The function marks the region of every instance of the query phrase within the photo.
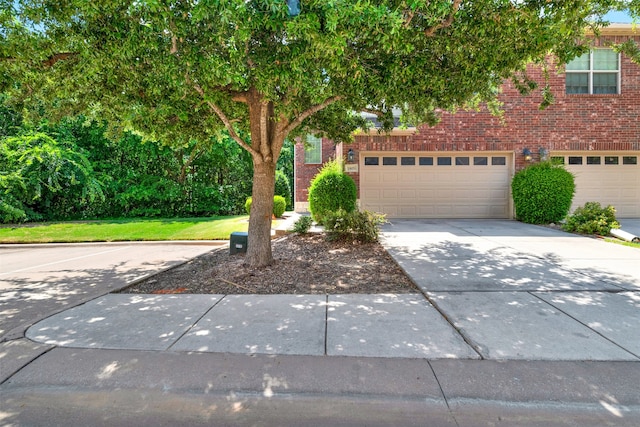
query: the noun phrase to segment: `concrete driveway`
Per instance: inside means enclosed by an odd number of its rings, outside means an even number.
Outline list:
[[[639,360],[640,353],[640,250],[589,237],[574,235],[553,229],[504,220],[394,220],[384,227],[382,242],[389,252],[413,279],[430,301],[481,356],[487,359],[559,360]]]

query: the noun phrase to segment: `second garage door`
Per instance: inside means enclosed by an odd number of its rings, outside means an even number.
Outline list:
[[[594,152],[586,153],[575,152],[556,157],[564,163],[569,171],[573,173],[575,177],[576,190],[571,211],[587,202],[598,202],[604,206],[611,205],[615,207],[619,218],[640,217],[640,165],[637,152],[624,153],[616,152]]]
[[[360,154],[360,201],[362,209],[384,213],[393,218],[510,218],[510,187],[512,159],[512,153],[484,153],[478,154],[456,153],[412,153],[408,152],[396,153],[365,152]]]

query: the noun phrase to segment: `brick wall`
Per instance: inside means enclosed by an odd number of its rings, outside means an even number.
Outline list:
[[[491,115],[485,108],[478,111],[461,111],[455,114],[443,113],[441,122],[434,127],[420,126],[414,134],[391,135],[369,134],[356,135],[354,143],[344,148],[354,150],[357,164],[361,151],[506,151],[515,153],[516,171],[526,166],[522,150],[529,148],[533,155],[533,161],[539,160],[539,148],[545,148],[552,156],[563,151],[588,150],[640,151],[640,68],[623,55],[621,63],[621,93],[614,95],[565,95],[565,78],[561,72],[552,70],[550,74],[550,84],[556,101],[544,110],[539,109],[542,98],[538,91],[528,96],[521,96],[509,81],[505,83],[500,99],[504,104],[504,121]],[[314,174],[305,167],[296,178],[296,201],[306,201],[308,181]],[[540,82],[541,88],[544,83],[541,69],[530,67],[530,76]],[[619,42],[627,38],[610,37],[602,39],[598,44],[604,44],[606,40]],[[359,173],[349,174],[355,179],[359,186]],[[299,157],[301,150],[296,151],[296,165],[300,164]],[[633,40],[640,44],[640,35]]]

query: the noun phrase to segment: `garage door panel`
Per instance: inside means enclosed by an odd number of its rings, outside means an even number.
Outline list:
[[[411,153],[401,153],[396,157],[433,157],[433,165],[421,166],[416,158],[416,165],[402,165],[399,159],[396,166],[373,166],[361,165],[361,204],[364,209],[373,210],[386,213],[390,217],[429,217],[468,218],[472,217],[483,218],[509,218],[509,190],[510,176],[508,166],[478,165],[455,165],[455,154]],[[438,165],[438,157],[450,157],[453,165]],[[384,155],[394,157],[390,152]],[[499,157],[507,157],[504,153]]]
[[[381,173],[381,182],[389,182],[387,181],[401,182],[401,180],[399,180],[399,174],[396,172],[388,171],[386,170]]]
[[[415,217],[417,213],[416,206],[412,206],[402,205],[404,206],[399,206],[397,212],[397,216],[404,217]]]
[[[417,189],[416,192],[416,199],[429,199],[435,197],[437,193],[437,189],[431,188],[427,189]]]
[[[415,200],[416,198],[416,191],[411,189],[403,190],[405,189],[401,189],[397,192],[399,192],[399,197],[404,200],[408,199],[411,200]]]

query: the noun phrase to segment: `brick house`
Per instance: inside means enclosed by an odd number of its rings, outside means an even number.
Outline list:
[[[349,157],[344,169],[357,182],[359,203],[362,209],[386,213],[390,218],[513,218],[514,212],[509,186],[514,173],[530,163],[549,157],[561,160],[576,177],[576,190],[572,210],[588,201],[616,206],[618,218],[640,216],[640,66],[607,48],[609,42],[620,42],[631,38],[640,44],[640,31],[629,24],[617,24],[604,29],[590,53],[571,62],[566,68],[549,76],[556,102],[540,111],[541,95],[521,96],[510,82],[505,82],[501,96],[505,113],[503,122],[485,110],[444,114],[440,123],[434,127],[425,126],[409,129],[395,129],[389,134],[379,134],[376,130],[355,135],[355,143],[334,145],[331,140],[310,138],[311,148],[306,150],[300,142],[295,147],[295,206],[297,211],[307,211],[308,184],[324,161],[336,157]],[[542,82],[542,70],[531,68],[531,76]]]

